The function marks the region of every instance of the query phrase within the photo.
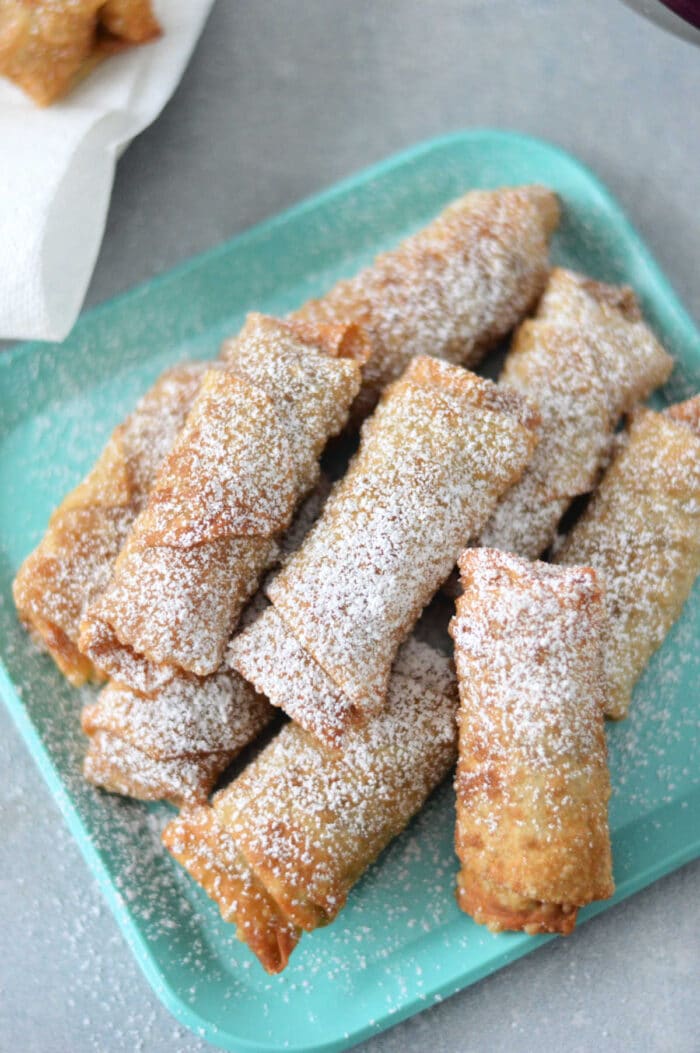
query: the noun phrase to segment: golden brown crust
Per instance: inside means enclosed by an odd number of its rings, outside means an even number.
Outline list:
[[[326,324],[291,317],[284,322],[296,336],[303,341],[322,348],[329,356],[351,359],[364,366],[372,354],[371,344],[364,329],[356,323],[342,324]]]
[[[695,427],[700,413],[700,395],[661,414],[642,408],[631,417],[625,438],[591,502],[555,557],[558,564],[587,563],[596,568],[604,582],[607,617],[605,664],[609,686],[608,715],[619,720],[627,715],[634,685],[654,651],[659,647],[674,621],[678,618],[700,570],[700,435]]]
[[[605,695],[602,660],[603,604],[594,570],[582,567],[560,568],[525,561],[494,550],[472,549],[459,559],[464,591],[451,624],[460,689],[460,754],[456,781],[457,803],[456,850],[462,864],[458,897],[461,906],[493,929],[515,928],[527,931],[570,931],[575,922],[575,908],[613,893],[607,807],[610,791],[603,718]]]
[[[336,485],[319,520],[298,551],[266,588],[274,610],[233,640],[229,653],[232,664],[306,729],[330,745],[338,745],[347,726],[382,710],[396,651],[452,567],[467,539],[488,519],[500,495],[518,478],[536,443],[533,415],[518,395],[501,393],[492,383],[451,364],[419,357],[384,394],[373,416],[364,423],[361,446],[344,478]]]
[[[700,437],[700,394],[682,402],[675,404],[667,408],[665,412],[667,416],[673,420],[680,422],[686,425],[696,436]]]
[[[352,886],[392,839],[397,836],[454,764],[456,688],[450,660],[413,639],[402,648],[393,673],[389,698],[385,711],[362,728],[348,732],[342,754],[324,748],[295,723],[288,723],[231,785],[217,794],[206,813],[199,813],[204,823],[175,854],[221,906],[224,916],[237,923],[239,933],[269,968],[270,948],[263,939],[262,954],[246,933],[279,931],[282,917],[295,933],[330,923],[343,907]],[[237,893],[242,865],[256,894],[252,904]],[[182,842],[180,820],[166,829],[166,843]],[[264,924],[251,924],[251,917],[257,917],[262,902]],[[190,864],[193,857],[206,862],[198,871]],[[213,844],[208,832],[216,828],[219,838]],[[234,894],[230,893],[224,879],[234,881]]]
[[[192,803],[204,801],[219,777],[238,754],[252,742],[277,713],[253,687],[230,669],[222,668],[207,678],[177,675],[150,696],[111,681],[94,701],[83,708],[81,721],[84,733],[94,740],[89,749],[85,773],[90,781],[112,791],[147,799],[174,798]],[[329,482],[324,477],[299,511],[291,529],[281,538],[279,558],[283,559],[297,547],[317,515],[328,492]],[[242,617],[248,623],[267,604],[260,592]]]
[[[101,683],[104,678],[88,658],[83,655],[68,635],[53,622],[45,620],[38,614],[33,614],[30,619],[19,615],[25,627],[39,647],[49,653],[59,670],[73,686],[79,687],[88,682]]]
[[[537,318],[544,321],[560,321],[565,317],[570,324],[584,326],[592,322],[599,324],[607,319],[617,324],[621,319],[632,323],[642,321],[643,317],[635,292],[630,286],[608,284],[590,278],[585,275],[564,268],[556,267],[551,270],[548,282],[536,313]]]
[[[81,719],[82,729],[89,737],[101,730],[120,738],[157,759],[196,758],[215,753],[234,753],[246,746],[272,718],[275,712],[263,697],[256,694],[251,686],[231,670],[223,669],[208,678],[177,677],[155,695],[145,696],[127,687],[111,682],[101,691],[97,699],[83,708]]]
[[[299,929],[285,917],[242,857],[233,840],[220,825],[213,809],[206,807],[185,810],[165,827],[162,841],[177,860],[217,903],[224,920],[236,923],[238,938],[247,944],[269,974],[279,973],[285,968],[301,934]]]
[[[161,29],[152,11],[149,0],[53,0],[4,0],[0,14],[0,73],[11,79],[41,106],[48,105],[66,94],[106,56],[134,44],[145,43],[160,35]]]
[[[291,517],[295,502],[295,483],[288,439],[272,399],[245,379],[227,371],[210,371],[204,377],[197,401],[158,479],[139,523],[139,543],[145,547],[165,546],[175,549],[189,549],[224,538],[241,537],[266,537],[279,532]],[[270,489],[268,475],[259,473],[260,448],[263,444],[266,455],[278,462],[274,489]],[[236,462],[237,473],[228,473],[222,462],[222,450],[225,458]]]
[[[84,707],[81,719],[83,731],[91,740],[84,772],[88,780],[110,791],[147,800],[166,799],[191,802],[205,801],[219,776],[242,750],[251,743],[272,719],[275,712],[269,703],[235,673],[224,669],[208,678],[176,677],[152,696],[145,696],[122,685],[109,683],[94,702]]]
[[[523,931],[531,935],[550,933],[569,935],[575,927],[578,908],[573,905],[539,901],[519,895],[508,888],[491,884],[487,878],[465,869],[457,877],[457,904],[478,923],[487,926],[491,932]]]
[[[162,31],[152,9],[150,0],[106,0],[99,9],[99,19],[101,27],[115,40],[129,44],[141,44],[152,40],[160,36]]]
[[[174,447],[164,463],[147,502],[115,564],[111,581],[101,597],[89,610],[81,628],[81,647],[106,674],[147,694],[158,689],[180,671],[206,677],[220,666],[228,638],[276,554],[276,541],[290,523],[296,507],[318,480],[318,461],[327,439],[342,428],[359,383],[359,367],[354,359],[342,357],[342,335],[335,334],[334,355],[297,337],[286,323],[252,313],[238,338],[223,346],[224,369],[209,372]]]
[[[365,727],[347,731],[341,752],[329,751],[294,723],[286,725],[275,739],[213,803],[220,821],[231,831],[241,852],[283,911],[306,931],[331,922],[343,907],[351,887],[385,847],[401,830],[452,766],[455,746],[455,686],[448,659],[412,640],[404,648],[392,678],[386,710]]]
[[[202,757],[154,758],[127,741],[98,729],[90,739],[83,766],[83,773],[87,781],[109,792],[145,801],[168,800],[176,805],[205,802],[215,785],[218,778],[235,757],[235,753],[208,754]]]
[[[302,723],[320,741],[332,748],[341,748],[347,730],[361,726],[367,716],[340,688],[290,631],[273,606],[269,606],[245,631],[234,636],[229,649],[229,661],[258,691],[280,707],[289,709],[298,723]]]
[[[548,239],[559,222],[559,206],[555,193],[537,185],[486,191],[473,191],[449,205],[433,222],[385,254],[353,278],[340,281],[322,299],[309,301],[291,316],[292,320],[328,324],[353,322],[363,328],[373,352],[363,371],[363,387],[354,409],[355,419],[370,412],[384,386],[397,378],[414,355],[429,355],[470,366],[512,329],[536,303],[548,276]]]
[[[535,449],[541,417],[534,403],[512,390],[487,382],[476,374],[466,370],[454,370],[447,364],[430,356],[421,356],[412,360],[402,376],[402,381],[432,389],[437,396],[446,395],[456,399],[467,414],[473,409],[507,414],[533,434],[532,448]]]
[[[498,384],[529,398],[539,408],[541,416],[540,442],[520,481],[507,492],[478,541],[482,545],[510,551],[528,558],[536,558],[552,544],[560,520],[574,498],[592,491],[607,457],[619,418],[667,379],[673,363],[642,321],[633,292],[629,288],[608,286],[563,269],[553,271],[535,317],[524,322],[517,331]]]
[[[15,603],[21,620],[52,656],[62,672],[75,687],[90,679],[100,679],[100,675],[79,647],[79,627],[85,611],[106,585],[115,560],[153,482],[158,467],[184,421],[200,383],[205,367],[198,364],[175,367],[163,374],[124,423],[117,427],[91,472],[62,502],[51,516],[45,537],[20,567],[12,587]]]

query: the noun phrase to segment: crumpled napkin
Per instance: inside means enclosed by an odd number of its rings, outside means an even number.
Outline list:
[[[155,119],[177,86],[214,0],[164,0],[153,5],[165,33],[156,41],[108,58],[63,100],[41,110],[10,82],[0,77],[0,338],[65,339],[78,316],[102,240],[117,158],[131,140]]]

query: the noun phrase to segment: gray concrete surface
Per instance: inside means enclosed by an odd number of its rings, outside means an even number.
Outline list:
[[[471,125],[500,125],[544,136],[575,152],[607,182],[645,236],[696,320],[700,321],[700,50],[666,35],[614,0],[531,0],[524,4],[501,0],[381,0],[347,3],[340,0],[219,0],[178,92],[158,122],[135,142],[119,164],[108,228],[87,303],[94,304],[179,262],[370,162],[423,138]],[[364,1046],[368,1053],[431,1053],[646,1050],[691,1053],[700,1051],[700,864],[695,863],[664,880],[576,932]],[[150,993],[9,720],[0,706],[0,1049],[4,1053],[189,1053],[210,1048],[176,1024]]]

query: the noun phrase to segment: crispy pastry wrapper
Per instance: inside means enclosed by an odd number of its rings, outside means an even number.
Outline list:
[[[97,731],[91,736],[83,766],[83,773],[87,781],[109,792],[145,801],[168,800],[177,806],[205,801],[222,773],[235,757],[235,753],[213,753],[198,757],[156,758],[121,738],[103,731]]]
[[[554,269],[535,317],[522,323],[516,334],[499,382],[530,398],[538,407],[542,418],[540,443],[520,481],[504,495],[478,542],[483,546],[503,549],[534,560],[553,542],[560,519],[575,497],[592,491],[608,454],[618,420],[668,378],[673,363],[642,320],[633,291],[627,287],[608,286],[563,269]]]
[[[267,567],[276,559],[277,540],[289,525],[296,507],[319,478],[318,459],[329,437],[341,431],[359,385],[360,367],[355,357],[337,357],[301,339],[289,325],[261,315],[250,315],[239,337],[224,348],[225,369],[207,373],[194,406],[117,561],[108,588],[88,612],[81,631],[81,645],[103,672],[141,692],[151,693],[182,671],[206,677],[220,666],[228,638]]]
[[[301,933],[332,922],[345,904],[350,889],[379,854],[401,831],[451,769],[456,753],[456,684],[449,659],[412,638],[399,652],[385,709],[363,727],[349,732],[344,753],[330,751],[295,723],[288,723],[233,783],[216,795],[211,806],[185,810],[166,829],[162,838],[169,849],[220,906],[223,917],[236,923],[239,937],[248,944],[269,972],[282,970]]]
[[[467,539],[486,522],[502,492],[518,478],[536,443],[536,419],[524,399],[454,365],[419,357],[385,393],[374,415],[364,425],[361,446],[345,477],[335,487],[316,526],[293,557],[266,588],[273,605],[252,627],[233,639],[228,657],[235,668],[301,725],[331,746],[340,744],[345,729],[382,709],[396,652],[430,599],[447,577]]]
[[[177,804],[204,802],[229,764],[271,721],[278,712],[239,675],[223,667],[209,677],[177,676],[150,696],[111,682],[94,702],[83,707],[82,728],[90,740],[83,771],[88,781],[109,791],[146,800],[168,799]],[[289,531],[281,538],[278,553],[280,563],[287,559],[299,545],[324,506],[331,484],[323,472],[316,487],[302,504]],[[242,624],[250,624],[269,604],[260,591],[241,617]]]
[[[41,106],[46,106],[65,94],[106,56],[132,45],[148,42],[160,35],[161,31],[149,0],[24,0],[3,0],[0,10],[0,73],[13,81]]]
[[[474,365],[484,352],[499,342],[535,305],[544,288],[548,272],[548,240],[559,222],[559,206],[555,193],[539,185],[474,191],[451,203],[435,220],[352,278],[338,282],[322,299],[308,302],[290,317],[298,322],[356,323],[365,330],[373,352],[364,369],[362,391],[353,412],[354,417],[367,415],[385,386],[399,377],[413,356],[429,354],[461,365]]]
[[[91,738],[83,770],[88,781],[112,792],[146,800],[169,799],[176,803],[195,803],[205,801],[221,774],[242,750],[253,741],[274,716],[274,708],[236,673],[223,669],[207,678],[176,677],[150,697],[112,682],[105,687],[95,702],[83,708],[82,730]]]
[[[237,936],[256,955],[268,973],[279,973],[284,969],[301,935],[301,930],[280,909],[245,860],[231,835],[219,821],[214,807],[204,805],[183,810],[178,818],[171,821],[163,832],[163,841],[174,856],[217,904],[224,920],[236,925]]]
[[[604,607],[595,571],[584,567],[564,568],[529,562],[496,550],[472,549],[465,552],[459,562],[464,590],[451,623],[460,693],[456,849],[461,864],[457,896],[461,908],[494,931],[571,932],[579,906],[613,895],[608,810],[610,791],[604,727],[605,681],[602,666]]]
[[[627,715],[635,682],[677,618],[700,571],[700,395],[660,413],[641,408],[631,418],[624,441],[593,498],[555,557],[558,564],[585,563],[595,567],[605,586],[607,621],[605,664],[609,686],[608,715],[619,720]]]
[[[94,467],[82,483],[68,495],[52,514],[45,537],[21,565],[12,588],[19,617],[35,638],[51,655],[62,672],[75,687],[100,676],[79,647],[79,626],[88,607],[106,586],[115,560],[139,511],[143,508],[160,463],[171,448],[193,402],[206,368],[205,364],[188,364],[169,369],[140,401],[135,410],[114,432]]]

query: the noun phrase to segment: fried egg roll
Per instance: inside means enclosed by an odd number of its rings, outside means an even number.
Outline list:
[[[463,592],[451,623],[460,694],[458,767],[455,786],[457,801],[456,851],[461,864],[457,895],[459,907],[493,931],[522,930],[531,934],[546,932],[570,933],[574,928],[579,906],[613,895],[608,813],[610,790],[604,727],[605,683],[603,663],[604,606],[595,571],[584,567],[559,567],[527,561],[492,549],[469,549],[459,560]]]
[[[537,185],[472,191],[448,206],[436,219],[352,278],[339,281],[322,299],[309,301],[290,317],[301,322],[358,324],[368,335],[372,353],[363,371],[363,388],[352,416],[362,416],[371,411],[385,385],[398,378],[412,357],[429,354],[457,364],[474,365],[485,351],[497,344],[535,305],[544,288],[548,272],[548,241],[559,221],[559,206],[555,193]]]
[[[452,768],[456,751],[456,688],[450,660],[412,638],[398,653],[385,710],[362,728],[350,731],[343,754],[329,750],[295,723],[288,723],[232,784],[218,793],[210,805],[185,810],[164,829],[163,840],[171,852],[219,905],[223,918],[236,924],[238,937],[250,946],[268,972],[282,971],[302,933],[332,922],[344,906],[351,888],[380,853],[402,830]]]
[[[617,720],[627,716],[634,684],[678,617],[700,571],[700,395],[660,413],[641,408],[632,416],[625,438],[591,502],[555,557],[558,564],[585,563],[595,567],[604,585],[607,620],[605,665],[609,688],[607,714]]]
[[[553,542],[560,519],[575,497],[592,491],[609,451],[618,419],[665,381],[672,370],[672,361],[643,322],[634,293],[629,288],[606,285],[562,269],[554,269],[535,317],[519,326],[498,383],[524,394],[538,407],[542,419],[539,445],[519,482],[504,495],[478,542],[483,546],[503,549],[533,560]]]
[[[90,740],[83,772],[88,781],[109,791],[144,800],[168,799],[176,803],[204,802],[221,774],[242,749],[252,742],[273,717],[275,709],[238,675],[226,669],[206,678],[176,677],[150,697],[111,682],[102,691],[97,700],[83,709],[82,728]]]
[[[219,669],[229,637],[276,552],[276,541],[289,525],[296,507],[317,481],[319,457],[328,439],[342,429],[359,385],[360,367],[353,357],[336,357],[299,338],[287,324],[261,315],[250,315],[239,337],[224,349],[224,370],[207,372],[192,410],[115,565],[109,586],[88,612],[81,630],[81,646],[99,668],[117,681],[149,695],[182,671],[204,677]]]
[[[145,43],[159,36],[161,31],[149,0],[24,0],[2,0],[0,7],[0,73],[11,79],[39,105],[46,106],[65,94],[84,77],[106,56],[135,44]]]
[[[278,712],[237,674],[223,667],[209,677],[200,678],[186,674],[175,677],[150,696],[111,681],[94,702],[83,707],[82,726],[90,741],[84,765],[85,777],[94,784],[112,792],[145,800],[168,799],[175,803],[204,802],[225,770],[244,747],[251,743]],[[281,564],[292,555],[321,511],[331,486],[325,473],[300,508],[292,524],[280,541],[277,559]],[[268,605],[263,593],[259,591],[242,616],[241,624],[248,624]]]
[[[79,627],[86,610],[106,585],[116,558],[138,513],[143,507],[161,461],[170,450],[192,404],[205,371],[205,364],[188,364],[168,369],[139,403],[133,413],[117,427],[92,470],[51,515],[46,535],[21,566],[12,587],[19,617],[40,645],[49,652],[61,671],[73,685],[79,686],[89,679],[99,679],[99,674],[79,647]]]
[[[396,651],[437,589],[448,575],[465,543],[487,520],[501,494],[519,477],[536,443],[536,417],[524,399],[456,366],[422,356],[385,392],[375,414],[364,424],[360,448],[343,479],[336,485],[319,520],[298,551],[266,588],[272,606],[248,629],[233,639],[229,653],[231,664],[275,704],[327,744],[339,746],[345,729],[382,710]]]

